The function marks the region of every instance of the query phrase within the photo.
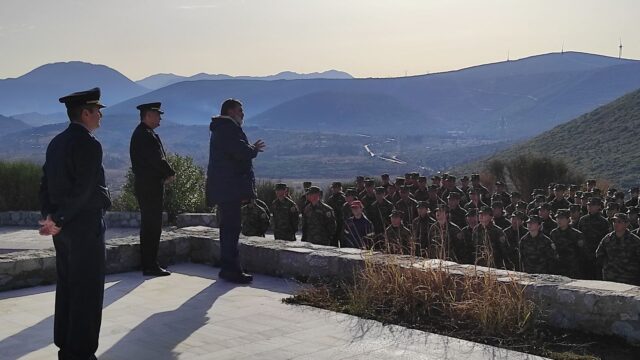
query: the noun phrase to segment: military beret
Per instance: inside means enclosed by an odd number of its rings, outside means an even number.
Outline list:
[[[366,186],[373,186],[375,183],[373,179],[367,178],[364,182]]]
[[[625,195],[625,193],[621,191],[619,191],[615,193],[614,197],[617,199],[624,199]]]
[[[332,188],[338,188],[342,187],[342,183],[340,182],[333,182],[332,184]]]
[[[562,190],[566,190],[566,186],[563,184],[557,184],[556,186],[555,184],[554,190],[558,191]]]
[[[351,208],[363,208],[363,205],[361,201],[357,200],[353,201],[350,205]]]
[[[469,177],[466,175],[464,175],[460,180],[463,182],[469,181]]]
[[[428,208],[428,203],[425,201],[420,201],[419,203],[418,201],[417,208]]]
[[[513,191],[510,196],[513,197],[521,198],[519,197],[521,197],[521,193],[517,191]]]
[[[380,186],[375,188],[375,192],[379,194],[383,194],[387,191],[386,190],[384,187]]]
[[[391,211],[390,217],[402,217],[404,214],[405,213],[399,210],[392,210],[392,213]]]
[[[614,202],[607,202],[606,207],[607,210],[611,210],[613,209],[617,210],[620,209],[620,205],[618,203]]]
[[[303,181],[303,187],[307,188],[311,186],[312,184],[313,183],[309,181],[305,181],[304,183]]]
[[[451,199],[460,199],[461,195],[460,193],[456,192],[451,192],[448,194],[448,198]]]
[[[422,183],[426,183],[427,181],[427,180],[426,176],[420,176],[418,179],[419,182]]]
[[[59,103],[64,103],[67,109],[76,108],[82,106],[89,106],[93,105],[99,108],[104,108],[105,106],[100,103],[100,97],[101,93],[100,88],[97,87],[92,89],[73,93],[60,98],[59,99]]]
[[[466,217],[473,217],[478,216],[478,210],[475,208],[469,208],[467,212]]]
[[[487,206],[483,206],[479,209],[479,213],[482,214],[492,214],[493,212],[491,208]]]
[[[357,196],[358,194],[356,189],[354,188],[347,188],[345,191],[345,195],[348,196]]]
[[[621,213],[616,213],[615,215],[614,213],[613,219],[618,220],[625,222],[629,222],[629,219],[627,214]]]
[[[389,174],[387,173],[385,173],[381,175],[381,178],[384,179],[389,179]]]
[[[537,215],[531,215],[527,221],[527,223],[534,222],[539,224],[542,223],[542,219]]]
[[[317,194],[321,193],[321,189],[319,187],[315,186],[310,186],[312,187],[309,187],[306,193],[309,194]]]
[[[596,182],[596,180],[594,179],[589,179],[585,182],[588,184],[595,184]]]
[[[544,203],[539,206],[539,209],[550,210],[551,210],[551,205],[548,203]]]
[[[570,212],[581,211],[581,205],[577,204],[571,204],[569,207]]]
[[[630,193],[636,193],[640,192],[640,187],[634,186],[635,187],[631,187],[629,190]]]
[[[480,175],[476,173],[477,174],[472,174],[471,176],[471,180],[478,180],[480,179]]]
[[[524,220],[526,217],[525,213],[521,211],[514,211],[511,215],[512,219],[513,217],[517,217],[521,219],[522,220]]]
[[[640,208],[636,207],[629,207],[627,211],[628,214],[639,214],[640,212]]]
[[[556,214],[556,218],[561,217],[569,218],[570,216],[570,210],[568,209],[558,209]]]
[[[404,184],[405,180],[405,178],[403,177],[396,177],[396,184],[400,185]]]
[[[449,181],[455,182],[457,178],[455,177],[457,176],[449,175],[447,178],[448,182]]]
[[[491,207],[494,208],[503,208],[504,206],[502,201],[494,201],[493,203],[492,201]]]
[[[139,111],[156,111],[161,114],[165,114],[164,113],[161,109],[161,102],[152,102],[154,103],[149,103],[141,104],[136,107]]]
[[[403,185],[401,186],[400,187],[400,191],[403,192],[408,192],[410,191],[410,187],[408,186]]]
[[[602,202],[600,198],[598,197],[590,197],[588,203],[590,205],[602,205]]]
[[[287,189],[287,185],[284,183],[277,183],[275,186],[275,190],[283,190]]]
[[[431,185],[427,187],[428,191],[436,191],[438,190],[438,186],[436,185]]]

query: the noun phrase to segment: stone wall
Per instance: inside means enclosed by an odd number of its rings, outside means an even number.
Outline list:
[[[632,343],[640,344],[640,287],[608,282],[575,280],[556,275],[535,275],[478,267],[473,269],[481,273],[491,271],[495,273],[500,281],[515,281],[525,287],[527,296],[533,300],[543,309],[549,322],[558,327],[575,329],[598,334],[616,335]],[[299,242],[288,242],[254,237],[241,239],[240,249],[243,265],[247,271],[276,276],[302,279],[330,277],[348,279],[356,271],[365,267],[365,260],[385,262],[392,257],[395,262],[408,267],[445,269],[453,273],[464,274],[473,266],[435,260],[417,260],[404,256],[396,256],[365,252],[354,249],[342,249]],[[163,233],[159,254],[161,263],[168,264],[187,261],[217,265],[220,257],[218,229],[203,227],[188,227]],[[55,282],[55,254],[51,249],[0,255],[0,291]],[[139,268],[139,245],[136,236],[108,241],[107,251],[107,273],[131,271]]]
[[[0,212],[0,226],[9,226],[32,227],[38,226],[38,221],[42,219],[39,211],[9,211],[7,212]],[[107,227],[118,228],[137,228],[140,224],[140,212],[107,212],[105,215],[105,220]],[[163,213],[163,224],[166,225],[168,221],[167,213]]]

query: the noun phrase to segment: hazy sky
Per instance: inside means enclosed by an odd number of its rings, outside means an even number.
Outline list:
[[[287,70],[306,72],[340,69],[358,77],[378,77],[412,75],[460,68],[478,64],[506,60],[508,50],[512,59],[543,53],[560,51],[563,41],[565,49],[617,56],[619,37],[624,44],[623,57],[640,59],[640,0],[593,0],[473,0],[461,1],[393,0],[54,0],[0,0],[0,78],[16,77],[44,63],[77,60],[109,65],[135,80],[158,72],[171,72],[185,76],[200,72],[239,75],[265,75]]]

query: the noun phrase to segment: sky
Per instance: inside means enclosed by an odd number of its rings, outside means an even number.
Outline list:
[[[199,72],[262,76],[288,70],[305,73],[333,69],[345,71],[357,77],[386,77],[423,74],[450,70],[544,53],[564,51],[579,51],[618,57],[618,41],[623,42],[623,58],[640,59],[640,1],[634,0],[465,0],[207,0],[0,0],[0,78],[17,77],[45,63],[76,60],[111,66],[135,81],[158,72],[191,75]]]

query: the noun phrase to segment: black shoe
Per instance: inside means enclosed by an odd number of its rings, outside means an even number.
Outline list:
[[[168,276],[172,273],[168,271],[158,266],[159,267],[148,269],[143,269],[143,275],[146,276],[155,276],[159,277],[164,276]]]
[[[241,271],[227,271],[221,270],[219,273],[219,278],[233,283],[242,284],[248,284],[252,282],[253,276],[245,273]]]

